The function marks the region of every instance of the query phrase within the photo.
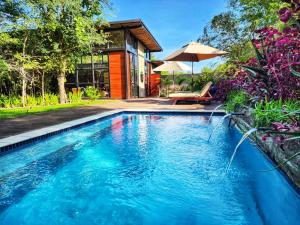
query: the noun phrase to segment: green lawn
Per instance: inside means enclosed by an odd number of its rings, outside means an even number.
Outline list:
[[[115,101],[113,100],[98,100],[94,101],[83,101],[79,103],[72,103],[62,104],[47,106],[40,106],[21,108],[0,108],[0,120],[11,118],[14,118],[20,116],[31,114],[40,113],[45,112],[58,110],[68,108],[72,108],[90,105],[96,105],[109,103]]]

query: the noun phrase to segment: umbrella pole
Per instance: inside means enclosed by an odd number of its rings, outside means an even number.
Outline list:
[[[175,91],[175,82],[174,69],[173,72],[173,91]]]
[[[193,73],[194,75],[193,68],[193,60],[192,62],[192,83],[191,88],[193,93],[194,89],[193,91],[194,88],[194,80]]]

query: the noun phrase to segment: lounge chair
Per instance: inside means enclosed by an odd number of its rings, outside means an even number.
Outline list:
[[[213,98],[209,91],[210,87],[212,86],[212,82],[208,82],[202,89],[200,92],[181,93],[177,93],[171,94],[169,96],[172,100],[174,105],[179,101],[191,101],[204,102],[210,104]]]

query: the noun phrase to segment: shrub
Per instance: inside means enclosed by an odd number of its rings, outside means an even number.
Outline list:
[[[88,86],[87,88],[86,86],[85,92],[86,96],[91,100],[94,101],[98,98],[102,96],[101,95],[98,90],[94,87],[92,86]]]
[[[228,95],[227,100],[225,104],[225,107],[228,112],[232,112],[237,110],[238,107],[245,106],[249,101],[249,95],[244,92],[245,91],[239,90],[241,91],[231,91]]]
[[[10,98],[9,96],[10,106],[11,107],[20,107],[22,106],[22,102],[21,97],[17,96],[11,96]]]
[[[12,96],[0,95],[0,107],[9,108],[14,107],[18,107],[22,106],[22,102],[20,97],[18,96]]]
[[[70,92],[68,94],[68,98],[71,103],[77,103],[82,101],[82,92],[80,91],[76,93]]]
[[[48,106],[49,105],[55,105],[59,103],[59,99],[57,95],[49,93],[47,93],[46,95],[45,93],[44,104]]]
[[[9,97],[4,95],[0,95],[0,106],[5,108],[9,108],[10,106],[10,101]]]
[[[38,99],[34,96],[27,96],[27,106],[32,107],[39,105],[38,104]]]
[[[255,119],[256,125],[259,126],[270,126],[275,122],[285,123],[290,124],[299,123],[300,119],[300,106],[298,102],[291,100],[284,101],[280,99],[281,100],[262,101],[256,104],[255,108],[253,112]]]

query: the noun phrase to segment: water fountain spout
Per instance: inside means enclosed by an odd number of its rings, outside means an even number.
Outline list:
[[[234,112],[230,114],[233,114],[231,115],[238,116],[245,116],[245,113],[236,113]]]
[[[208,123],[210,123],[215,112],[215,111],[223,106],[223,104],[220,104],[222,105],[219,105],[215,108],[213,109],[212,113],[211,113],[209,118]]]
[[[225,172],[227,174],[230,167],[233,161],[239,147],[250,135],[258,130],[257,128],[252,128],[244,134],[236,146],[233,153],[227,166]]]
[[[209,142],[212,136],[216,129],[220,127],[223,123],[226,118],[231,116],[233,114],[228,114],[223,117],[222,118],[219,123],[215,126],[209,136],[208,141]]]

